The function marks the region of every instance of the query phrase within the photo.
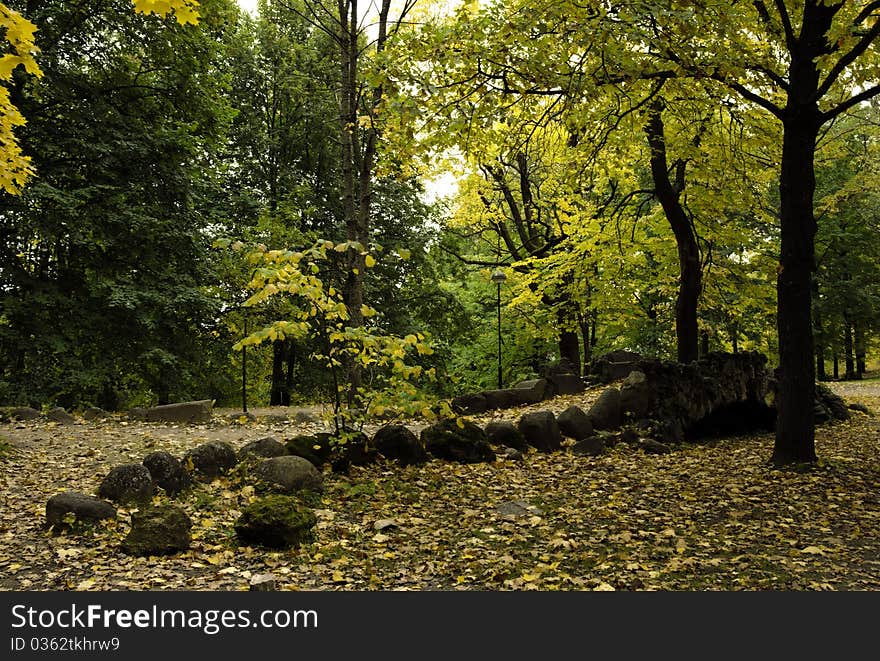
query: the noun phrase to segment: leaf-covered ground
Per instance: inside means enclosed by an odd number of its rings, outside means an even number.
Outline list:
[[[523,460],[464,466],[434,460],[422,467],[401,468],[388,462],[338,475],[326,472],[324,496],[311,502],[319,518],[314,544],[281,553],[237,545],[231,524],[255,492],[232,477],[199,487],[181,502],[194,521],[192,549],[171,557],[134,558],[121,553],[118,545],[127,532],[130,511],[121,508],[117,523],[79,536],[52,536],[44,529],[45,503],[53,494],[70,489],[93,493],[113,464],[139,460],[150,451],[164,448],[178,455],[205,440],[228,440],[236,446],[270,434],[282,439],[316,426],[281,422],[180,427],[112,422],[57,426],[34,422],[0,427],[0,590],[243,590],[256,574],[274,573],[281,589],[332,590],[614,590],[880,590],[880,419],[856,413],[848,423],[819,427],[816,440],[822,464],[806,473],[768,468],[772,435],[750,436],[682,447],[667,455],[651,455],[622,444],[599,457],[530,453]],[[833,385],[849,401],[860,401],[880,413],[880,382]],[[586,405],[598,395],[595,390],[575,398],[560,398],[542,406],[558,411],[574,401]],[[498,511],[498,504],[524,500],[521,516]],[[522,411],[507,411],[502,417],[513,419]]]

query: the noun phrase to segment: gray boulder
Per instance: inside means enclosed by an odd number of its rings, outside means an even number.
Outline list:
[[[571,448],[572,453],[579,456],[595,456],[601,454],[605,447],[605,443],[604,439],[598,436],[590,436],[576,442]]]
[[[594,428],[598,430],[611,430],[616,429],[621,425],[622,416],[620,390],[615,387],[608,387],[600,396],[590,409],[588,414]]]
[[[313,464],[301,457],[289,455],[270,458],[262,461],[253,468],[253,475],[260,481],[268,485],[274,490],[287,494],[291,494],[306,490],[320,492],[323,488],[323,477]]]
[[[191,466],[197,478],[210,481],[228,472],[237,465],[237,456],[233,447],[228,443],[221,441],[213,441],[198,446],[186,452],[183,459],[184,466]]]
[[[561,412],[557,417],[557,422],[563,435],[577,441],[588,437],[593,434],[593,426],[589,417],[581,408],[573,405]]]
[[[651,439],[644,439],[639,442],[638,447],[643,450],[647,454],[669,454],[672,450],[670,446],[664,443]]]
[[[249,457],[268,458],[286,455],[288,453],[285,445],[273,437],[266,437],[251,441],[241,448],[238,453],[239,461]]]
[[[113,468],[100,484],[98,491],[99,497],[121,503],[141,503],[149,501],[153,495],[153,481],[149,470],[143,464],[124,464]]]
[[[147,409],[142,407],[132,407],[128,412],[128,416],[129,420],[134,421],[145,421],[146,419]]]
[[[125,553],[138,556],[165,555],[187,550],[191,542],[191,521],[183,510],[173,505],[160,505],[146,508],[133,514],[131,530],[120,546]]]
[[[318,521],[312,511],[302,506],[293,497],[275,494],[267,496],[256,500],[244,508],[234,527],[239,540],[245,544],[254,544],[271,548],[286,548],[299,545],[310,540],[312,536],[312,530]]]
[[[195,401],[162,405],[146,409],[144,419],[149,422],[166,422],[188,424],[208,423],[211,419],[213,404],[212,400]]]
[[[92,523],[107,519],[115,519],[117,515],[117,510],[112,504],[94,497],[72,491],[68,491],[52,496],[46,504],[46,520],[47,526],[54,526],[55,530],[67,529],[69,525],[65,520],[71,513],[75,519],[75,523]]]
[[[645,373],[634,369],[626,378],[621,385],[620,396],[621,414],[627,414],[634,419],[641,419],[650,414],[655,407],[656,393],[647,380]]]
[[[519,419],[517,426],[529,445],[542,452],[550,452],[560,449],[562,442],[562,433],[553,413],[548,410],[525,414]]]
[[[41,412],[31,407],[16,407],[9,410],[9,415],[12,420],[23,421],[31,421],[41,419]]]
[[[427,451],[432,455],[441,459],[463,463],[470,463],[491,462],[495,461],[495,454],[488,442],[485,432],[478,426],[472,422],[460,418],[455,420],[450,418],[434,424],[422,430],[421,439]]]
[[[111,417],[109,413],[100,408],[92,406],[85,409],[82,415],[83,419],[90,422],[101,421],[99,420],[107,419]]]
[[[148,470],[155,486],[162,488],[169,496],[175,496],[191,486],[192,479],[190,474],[179,460],[167,452],[158,451],[149,454],[145,457],[142,463]]]
[[[378,430],[373,437],[373,445],[380,454],[386,458],[395,460],[403,466],[418,465],[428,462],[427,452],[419,439],[410,429],[402,425],[386,425]]]
[[[71,425],[76,423],[76,419],[63,408],[61,407],[56,407],[49,410],[46,414],[46,419],[61,425]]]
[[[522,451],[528,450],[528,444],[522,432],[512,423],[508,421],[495,421],[488,424],[485,429],[486,435],[490,444],[494,446],[505,446]]]

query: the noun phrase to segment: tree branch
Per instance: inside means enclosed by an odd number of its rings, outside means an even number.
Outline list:
[[[821,114],[820,118],[823,124],[828,121],[835,118],[861,102],[868,100],[880,94],[880,84],[869,88],[845,101],[833,108]]]

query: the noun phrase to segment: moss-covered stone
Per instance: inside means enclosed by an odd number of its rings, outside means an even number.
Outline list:
[[[191,541],[191,520],[181,508],[173,505],[162,505],[147,508],[132,515],[132,529],[121,545],[126,554],[142,556],[171,554],[189,549]]]
[[[246,544],[254,544],[274,548],[285,548],[298,545],[312,539],[312,529],[318,522],[313,512],[300,504],[292,497],[281,495],[270,495],[254,501],[244,509],[234,528],[240,541]]]

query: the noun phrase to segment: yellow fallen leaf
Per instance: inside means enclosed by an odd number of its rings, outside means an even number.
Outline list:
[[[333,582],[338,583],[345,582],[345,578],[342,572],[340,571],[337,571],[333,572],[332,577]]]
[[[801,550],[801,553],[810,554],[820,555],[824,554],[824,550],[819,547],[815,546],[809,546]]]

